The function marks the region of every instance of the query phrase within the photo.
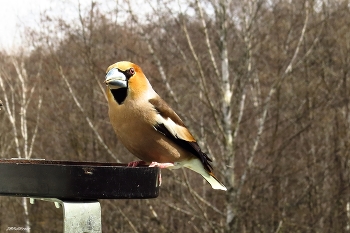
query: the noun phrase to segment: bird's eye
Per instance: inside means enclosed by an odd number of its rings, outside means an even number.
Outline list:
[[[130,68],[129,71],[130,75],[134,75],[135,73],[135,72],[134,68]]]

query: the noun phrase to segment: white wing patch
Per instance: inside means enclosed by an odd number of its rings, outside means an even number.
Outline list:
[[[185,140],[189,140],[187,134],[188,134],[188,130],[184,127],[177,124],[172,120],[170,118],[166,118],[166,119],[159,114],[157,114],[156,118],[156,122],[159,124],[163,124],[167,129],[174,137],[179,138]]]

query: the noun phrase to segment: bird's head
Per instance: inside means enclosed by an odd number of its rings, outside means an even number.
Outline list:
[[[147,79],[139,66],[135,64],[128,61],[122,61],[111,65],[107,69],[106,73],[105,82],[108,88],[107,89],[113,96],[116,101],[120,104],[124,102],[128,95],[131,95],[132,98],[136,98],[145,92],[150,89],[153,90]]]

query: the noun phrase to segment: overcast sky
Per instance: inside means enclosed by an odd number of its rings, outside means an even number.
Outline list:
[[[41,13],[45,11],[51,16],[61,16],[65,19],[76,19],[78,16],[78,11],[79,1],[82,9],[86,9],[91,5],[91,1],[97,2],[101,11],[109,12],[114,9],[119,9],[122,14],[123,10],[121,6],[124,2],[124,0],[0,0],[0,50],[3,49],[10,51],[20,45],[20,38],[21,32],[25,27],[38,28]],[[152,9],[148,4],[152,3],[153,7],[157,8],[160,0],[152,0],[148,1],[138,0],[131,0],[132,4],[138,6],[138,9],[142,9],[144,13],[148,9]],[[177,0],[172,3],[171,7],[172,11],[181,10],[183,6],[187,14],[188,12],[187,0]],[[122,17],[119,13],[116,17]]]
[[[21,27],[22,29],[26,26],[34,27],[37,26],[40,18],[40,12],[47,11],[51,14],[62,15],[66,18],[72,17],[72,18],[77,16],[79,0],[8,0],[0,0],[0,48],[4,48],[8,50],[21,43],[19,38]],[[89,6],[92,2],[89,0],[80,0],[82,8]],[[94,1],[96,2],[103,3],[105,7],[107,5],[115,1],[101,0]]]
[[[49,8],[51,1],[47,0],[37,0],[33,1],[17,0],[0,0],[0,46],[7,48],[13,45],[14,41],[18,41],[19,29],[19,25],[34,25],[39,18],[38,16],[40,11]]]

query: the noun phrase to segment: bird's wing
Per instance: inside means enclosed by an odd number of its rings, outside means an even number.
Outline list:
[[[148,100],[153,106],[157,113],[156,123],[154,126],[155,129],[162,134],[174,142],[179,146],[188,151],[192,154],[196,156],[202,163],[205,169],[210,173],[212,172],[212,167],[210,163],[212,160],[203,152],[201,150],[198,144],[192,135],[184,124],[181,119],[167,104],[167,103],[159,97]]]

